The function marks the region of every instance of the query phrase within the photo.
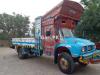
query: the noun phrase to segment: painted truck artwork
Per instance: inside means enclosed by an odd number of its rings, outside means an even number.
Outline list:
[[[83,10],[84,10],[82,6],[78,3],[73,1],[67,0],[65,0],[59,4],[43,16],[41,17],[36,18],[36,24],[35,22],[36,31],[35,38],[12,38],[12,47],[16,49],[18,53],[18,57],[21,59],[23,59],[27,58],[31,55],[36,56],[42,56],[43,54],[45,55],[52,56],[56,65],[57,63],[60,70],[60,71],[66,74],[70,74],[74,72],[75,68],[75,63],[78,62],[79,64],[80,65],[85,67],[86,66],[90,63],[95,64],[100,62],[100,50],[96,50],[96,48],[95,43],[94,43],[89,40],[78,38],[73,35],[74,34],[74,30],[77,24],[80,20],[81,15],[83,14]],[[39,19],[39,23],[37,23],[38,21]]]

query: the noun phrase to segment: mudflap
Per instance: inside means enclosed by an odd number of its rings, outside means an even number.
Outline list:
[[[93,55],[93,59],[90,59],[90,63],[93,64],[100,64],[100,50],[96,50],[94,54]]]

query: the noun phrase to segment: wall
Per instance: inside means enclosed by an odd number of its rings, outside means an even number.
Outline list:
[[[9,46],[9,42],[6,40],[0,40],[0,47],[8,47]]]

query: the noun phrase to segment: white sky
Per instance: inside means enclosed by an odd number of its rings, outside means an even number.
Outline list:
[[[16,13],[28,16],[30,16],[30,21],[33,22],[36,17],[39,16],[44,15],[44,14],[55,6],[63,0],[0,0],[0,13],[6,12],[4,13],[12,14],[12,12],[16,12],[14,13],[18,14]],[[80,2],[80,0],[74,0],[72,1]]]

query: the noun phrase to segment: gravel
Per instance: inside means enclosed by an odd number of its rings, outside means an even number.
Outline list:
[[[59,70],[57,65],[53,64],[53,60],[50,58],[44,56],[40,57],[33,57],[28,59],[22,60],[20,60],[17,56],[17,54],[15,50],[8,48],[0,48],[0,75],[66,75],[64,74]],[[93,64],[91,64],[84,68],[81,68],[81,67],[77,65],[76,68],[75,73],[71,75],[100,75],[100,64],[91,65]]]

